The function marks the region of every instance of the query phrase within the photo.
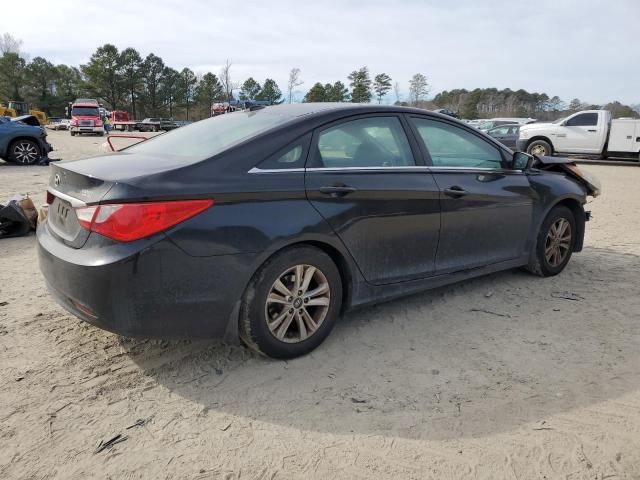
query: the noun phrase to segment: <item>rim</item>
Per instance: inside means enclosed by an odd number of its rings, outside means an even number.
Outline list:
[[[546,149],[544,146],[540,145],[536,145],[531,149],[531,153],[534,155],[540,155],[545,156],[547,153]]]
[[[552,224],[547,235],[545,243],[545,256],[546,260],[551,267],[556,267],[562,264],[568,256],[571,245],[571,226],[568,220],[564,218],[560,218]]]
[[[279,276],[269,291],[265,305],[265,315],[269,330],[278,340],[288,343],[296,343],[306,340],[316,332],[325,320],[330,306],[330,288],[327,278],[319,268],[309,265],[297,265],[288,269]]]
[[[38,157],[38,149],[33,143],[29,142],[20,142],[14,147],[13,151],[14,157],[18,162],[23,163],[31,163],[35,161]]]

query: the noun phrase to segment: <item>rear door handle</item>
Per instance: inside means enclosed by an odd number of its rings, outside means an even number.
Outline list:
[[[357,191],[357,189],[353,187],[345,185],[334,185],[330,186],[323,186],[318,189],[323,194],[330,195],[335,197],[344,196]]]
[[[458,186],[453,186],[444,190],[444,194],[451,197],[458,198],[467,195],[468,193],[467,191]]]

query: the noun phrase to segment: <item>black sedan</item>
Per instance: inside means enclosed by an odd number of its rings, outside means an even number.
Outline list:
[[[519,132],[520,124],[506,124],[508,125],[503,125],[489,129],[486,133],[490,136],[494,138],[507,147],[515,149],[516,147],[516,143],[519,137]]]
[[[450,117],[416,109],[355,104],[299,104],[217,116],[170,132],[111,155],[53,165],[48,191],[49,217],[38,229],[39,264],[53,296],[74,315],[102,328],[128,336],[241,338],[250,347],[272,357],[289,358],[310,352],[327,337],[340,313],[353,308],[501,270],[524,266],[540,276],[556,275],[564,269],[573,252],[581,251],[587,215],[583,208],[587,195],[597,195],[597,184],[566,159],[537,159],[521,152],[513,153],[490,137]]]

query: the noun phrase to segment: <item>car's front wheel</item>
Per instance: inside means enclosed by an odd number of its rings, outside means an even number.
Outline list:
[[[15,163],[26,165],[31,165],[37,162],[42,155],[39,147],[35,141],[27,139],[21,139],[12,143],[9,149],[9,160]]]
[[[299,246],[286,249],[274,255],[256,272],[243,298],[240,314],[240,337],[251,348],[270,357],[283,359],[292,358],[306,354],[321,344],[331,331],[339,314],[342,300],[342,284],[339,272],[334,262],[326,253],[312,246]]]
[[[546,277],[559,274],[567,265],[571,257],[576,242],[576,222],[572,211],[567,207],[560,205],[552,209],[543,222],[538,234],[535,253],[528,266],[528,270],[540,276]]]

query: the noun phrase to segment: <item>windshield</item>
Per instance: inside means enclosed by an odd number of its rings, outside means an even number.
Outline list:
[[[493,127],[494,126],[494,122],[484,122],[477,126],[477,128],[483,130],[487,130]]]
[[[558,119],[551,123],[558,124],[564,121],[567,117],[563,117]]]
[[[243,141],[291,120],[290,116],[272,113],[263,110],[251,112],[237,112],[218,116],[197,122],[130,147],[125,151],[130,152],[158,155],[169,155],[189,157],[207,158],[217,154]]]
[[[71,115],[74,116],[92,116],[97,117],[99,116],[99,112],[97,107],[73,107],[72,110]]]

